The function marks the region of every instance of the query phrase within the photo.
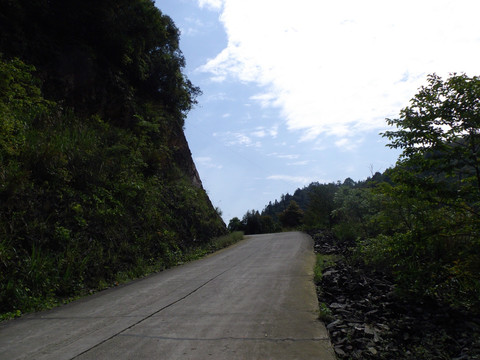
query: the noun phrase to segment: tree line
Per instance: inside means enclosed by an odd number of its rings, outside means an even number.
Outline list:
[[[289,193],[281,195],[280,200],[270,201],[261,212],[257,210],[249,210],[240,220],[237,216],[230,220],[228,227],[230,231],[243,231],[247,234],[257,234],[275,232],[291,229],[312,229],[319,228],[332,229],[338,222],[334,215],[334,211],[336,208],[336,196],[340,189],[357,187],[357,188],[369,186],[373,182],[381,181],[385,176],[378,172],[364,181],[355,182],[350,177],[341,182],[339,181],[330,183],[322,184],[318,182],[313,182],[307,186],[296,189],[292,196]]]

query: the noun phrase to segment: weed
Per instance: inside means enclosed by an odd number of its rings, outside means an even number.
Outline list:
[[[327,323],[333,320],[333,315],[331,311],[328,307],[324,302],[320,302],[322,303],[319,303],[319,317],[318,315],[319,320],[320,320]]]
[[[325,269],[329,267],[334,265],[338,258],[338,256],[336,255],[331,255],[317,254],[315,267],[314,268],[314,283],[319,284],[322,278],[322,274]]]

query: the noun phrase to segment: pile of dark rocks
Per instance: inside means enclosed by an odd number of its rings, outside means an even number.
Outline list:
[[[324,269],[322,279],[317,286],[319,302],[328,308],[327,315],[323,310],[323,317],[338,359],[448,359],[457,360],[480,359],[480,317],[464,313],[439,304],[434,301],[407,301],[396,296],[394,281],[387,275],[374,270],[352,256],[353,243],[341,243],[329,232],[316,232],[311,234],[315,242],[316,253],[339,255],[334,265]]]

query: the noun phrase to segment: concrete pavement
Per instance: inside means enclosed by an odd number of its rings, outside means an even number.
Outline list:
[[[311,238],[304,234],[295,232],[252,236],[238,244],[206,258],[156,274],[120,287],[108,290],[50,311],[28,315],[22,318],[0,324],[0,359],[196,359],[300,359],[333,360],[335,357],[324,325],[317,320],[318,306],[313,279],[314,254]]]

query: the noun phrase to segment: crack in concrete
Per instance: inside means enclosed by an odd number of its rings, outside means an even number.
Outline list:
[[[31,322],[35,321],[56,320],[71,320],[100,319],[107,319],[128,318],[142,318],[145,316],[149,316],[144,314],[142,315],[122,315],[100,316],[85,316],[53,317],[42,317],[29,319],[25,319],[25,321],[31,321]]]
[[[159,313],[164,310],[174,305],[187,298],[208,284],[227,272],[231,270],[247,259],[254,255],[257,252],[253,252],[232,266],[228,268],[202,284],[182,297],[164,306],[158,310],[120,331],[107,338],[93,346],[83,351],[70,359],[73,360],[78,358],[83,355],[107,342],[129,330],[141,323],[151,318]]]
[[[257,338],[253,337],[230,337],[208,338],[189,338],[161,336],[146,335],[136,334],[120,334],[119,336],[125,337],[146,338],[156,339],[160,340],[179,341],[245,341],[276,342],[306,342],[325,341],[329,341],[329,337],[317,338],[279,338],[261,337]]]

